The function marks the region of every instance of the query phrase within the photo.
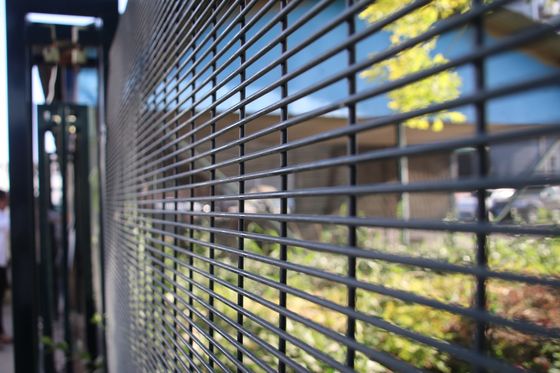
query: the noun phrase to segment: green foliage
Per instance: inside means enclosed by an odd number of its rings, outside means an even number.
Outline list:
[[[78,349],[71,356],[68,344],[66,341],[56,341],[50,336],[43,335],[41,338],[41,342],[46,352],[52,353],[59,351],[63,353],[66,360],[80,361],[85,368],[85,372],[92,373],[99,373],[103,371],[103,362],[104,364],[103,356],[100,355],[93,359],[91,354],[87,351],[81,348],[82,343],[81,339],[77,341]]]
[[[166,319],[169,334],[179,333],[185,342],[190,338],[183,327],[173,331],[174,319],[171,314],[162,316],[146,314],[144,303],[165,302],[178,305],[177,320],[187,326],[189,319],[202,330],[208,330],[208,323],[197,315],[191,316],[187,305],[192,296],[194,308],[208,319],[210,315],[208,308],[210,279],[200,274],[192,274],[193,281],[203,288],[194,287],[192,294],[188,293],[190,272],[186,265],[178,265],[178,275],[162,281],[162,276],[150,270],[144,254],[145,248],[141,248],[137,260],[146,267],[146,273],[134,273],[136,299],[132,299],[131,309],[138,311],[138,323],[147,327],[153,318],[159,326]],[[357,263],[357,277],[361,281],[407,292],[461,307],[471,307],[476,285],[475,277],[389,263],[385,261],[360,259]],[[358,289],[356,307],[358,311],[437,340],[471,348],[475,324],[470,319],[440,310]],[[502,281],[488,280],[488,310],[503,317],[556,327],[560,326],[560,293],[555,289]],[[560,238],[492,237],[488,241],[489,269],[545,276],[557,276],[560,271]],[[369,250],[445,261],[455,264],[469,266],[474,262],[473,237],[461,234],[441,234],[437,240],[430,239],[405,245],[382,229],[358,228],[357,232],[357,246]],[[468,372],[470,365],[436,349],[358,321],[356,328],[356,341],[370,348],[390,354],[424,370],[436,372]],[[492,356],[505,360],[514,365],[538,372],[557,372],[560,367],[560,348],[554,341],[541,339],[508,330],[491,327],[488,331]],[[214,281],[214,328],[221,330],[235,340],[237,331],[234,326],[238,316],[236,312],[239,258],[235,253],[215,249],[215,260],[225,267],[214,266],[213,271],[218,281]],[[343,306],[347,304],[347,287],[334,282],[294,271],[288,271],[288,283],[290,287]],[[287,295],[288,310],[342,335],[346,332],[347,318],[338,312],[296,296]],[[274,326],[278,324],[278,314],[263,302],[278,303],[279,290],[246,277],[243,287],[257,298],[244,297],[244,309],[262,321]],[[345,276],[348,264],[346,256],[323,253],[298,247],[288,247],[288,261],[309,268]],[[290,335],[341,362],[345,360],[346,346],[288,317],[286,330]],[[288,343],[286,355],[312,372],[334,372],[332,368],[300,348]],[[347,245],[348,227],[324,224],[318,227],[316,240],[338,245]],[[244,271],[275,281],[279,281],[279,268],[260,260],[244,258]],[[265,257],[279,258],[280,246],[269,242],[244,239],[245,251]],[[275,348],[279,339],[268,328],[245,317],[244,330]],[[224,336],[215,332],[215,340],[224,350],[215,350],[216,356],[230,369],[234,370],[235,346]],[[195,254],[206,257],[210,254],[209,247],[203,244],[189,245],[186,240],[178,244],[185,247],[185,253],[176,253],[178,262],[188,264],[191,247]],[[277,359],[246,335],[244,346],[270,366],[277,365]],[[387,368],[357,353],[356,370],[362,372],[387,372]],[[278,232],[250,221],[246,228],[249,232],[276,237]],[[209,232],[186,230],[180,234],[200,242],[210,242]],[[194,267],[205,273],[210,273],[210,263],[194,258]],[[195,327],[193,336],[208,346],[207,339]],[[248,369],[261,370],[249,357],[243,361]],[[220,245],[236,248],[237,239]],[[193,349],[203,357],[203,349],[195,344]],[[346,207],[342,207],[338,214],[346,216]],[[147,338],[153,338],[150,328],[146,328]]]
[[[96,326],[100,328],[104,328],[104,324],[105,318],[103,314],[97,312],[91,317],[90,322],[91,324]]]
[[[50,336],[42,336],[41,338],[41,342],[45,348],[46,348],[51,351],[59,350],[64,352],[65,353],[69,352],[68,351],[68,345],[65,341],[57,342],[53,340]]]
[[[457,98],[460,94],[461,78],[455,71],[447,70],[437,74],[389,92],[390,101],[388,105],[390,109],[401,112],[407,112],[423,108]],[[386,80],[393,81],[447,62],[447,58],[440,53],[433,53],[437,43],[438,36],[407,49],[392,57],[372,66],[360,75],[371,80]],[[470,0],[436,0],[388,25],[385,30],[391,33],[390,40],[392,46],[397,46],[403,42],[416,37],[426,32],[437,22],[469,9]],[[404,122],[406,126],[423,130],[430,129],[437,132],[442,131],[445,123],[458,123],[466,121],[466,117],[461,112],[445,110],[434,114],[411,118]],[[375,2],[359,14],[361,18],[373,23],[390,15],[412,2],[412,0],[399,1],[389,0],[380,0]]]

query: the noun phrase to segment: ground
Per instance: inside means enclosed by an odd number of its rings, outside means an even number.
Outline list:
[[[13,350],[13,345],[5,345],[0,350],[0,373],[14,373]],[[12,308],[11,304],[5,304],[3,309],[5,326],[9,335],[13,335],[12,332]]]

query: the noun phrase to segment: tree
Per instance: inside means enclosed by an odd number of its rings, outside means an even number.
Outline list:
[[[392,91],[388,93],[390,101],[388,105],[390,109],[400,112],[406,112],[423,108],[459,97],[462,80],[457,72],[448,70]],[[449,61],[440,53],[433,54],[439,37],[435,37],[430,40],[419,44],[377,64],[362,72],[361,76],[371,80],[386,80],[393,81],[404,77],[409,74],[424,70]],[[436,22],[469,9],[470,0],[435,0],[435,1],[406,15],[385,28],[390,34],[391,45],[395,46],[407,40],[418,36],[429,30]],[[444,110],[433,114],[408,119],[403,123],[408,127],[426,130],[430,129],[437,132],[442,131],[445,123],[458,123],[466,121],[466,117],[461,112]],[[369,22],[375,22],[399,10],[414,0],[397,1],[393,0],[378,0],[367,8],[359,16]]]

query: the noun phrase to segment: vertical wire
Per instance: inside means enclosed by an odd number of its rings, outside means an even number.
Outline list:
[[[347,325],[346,336],[355,341],[356,321],[354,317],[347,316]],[[347,152],[350,157],[357,153],[357,143],[355,134],[350,134],[347,140]],[[356,306],[356,288],[352,286],[348,286],[347,302],[348,308],[355,310]],[[357,200],[355,195],[350,195],[348,201],[348,217],[357,217]],[[348,169],[349,183],[351,187],[357,185],[357,167],[355,163],[350,163]],[[348,256],[348,278],[356,279],[356,267],[357,261],[355,256]],[[356,226],[348,226],[348,235],[347,239],[349,247],[355,247],[357,244]],[[356,124],[356,104],[352,103],[347,106],[348,114],[348,125],[352,126]],[[356,77],[354,73],[347,77],[348,95],[352,95],[356,93]],[[354,369],[355,359],[355,350],[347,346],[346,364],[349,368]],[[348,66],[353,65],[356,61],[355,45],[353,44],[347,48],[347,62]],[[355,32],[355,27],[354,14],[347,21],[348,36],[351,37]],[[347,0],[347,6],[350,7],[354,4],[353,0]]]
[[[408,156],[400,156],[397,160],[397,168],[398,180],[402,185],[406,185],[410,183],[409,172],[409,161]],[[400,207],[397,212],[398,218],[406,221],[410,219],[410,192],[401,192],[399,197]],[[407,128],[404,122],[399,123],[395,124],[395,131],[396,143],[398,148],[407,148]],[[400,242],[405,245],[410,245],[410,234],[409,230],[405,228],[400,230]]]
[[[73,351],[71,339],[72,335],[70,322],[69,275],[68,267],[69,253],[68,222],[68,174],[67,170],[68,160],[68,139],[67,137],[66,108],[63,106],[58,108],[58,112],[61,118],[59,126],[61,133],[61,163],[62,187],[62,231],[63,253],[62,274],[63,278],[62,283],[64,296],[63,301],[64,310],[63,314],[64,326],[64,339],[68,346],[67,355],[67,361],[65,365],[66,372],[73,372],[71,355]]]
[[[157,289],[157,281],[155,269],[157,266],[152,259],[157,253],[151,253],[147,262],[150,268],[151,285],[152,291],[150,291],[151,305],[149,313],[151,319],[152,339],[152,350],[156,355],[156,362],[158,363],[158,367],[161,367],[161,355],[159,352],[161,346],[158,342],[159,336],[158,323],[156,322],[157,316],[156,310],[157,294],[153,289]],[[157,192],[154,192],[154,198],[157,194],[158,186],[159,185],[158,178],[159,174],[158,163],[154,163],[153,167],[154,171],[153,180],[154,180],[153,189]],[[165,41],[165,34],[163,33],[165,25],[165,21],[162,21],[160,28],[157,29],[158,34],[162,34],[162,45]],[[163,87],[160,91],[156,86],[155,97],[162,93],[165,95],[165,78],[160,82],[163,83]],[[159,214],[155,211],[151,213],[151,218],[159,219]],[[160,231],[164,228],[163,224],[151,223],[154,228],[161,227]],[[163,250],[163,246],[155,244],[154,248],[159,251]],[[160,241],[164,239],[163,234],[159,233]],[[165,208],[165,201],[162,204],[162,209]],[[156,103],[155,110],[159,110]],[[157,237],[157,232],[152,234]],[[153,210],[157,210],[155,205]]]
[[[483,233],[477,233],[476,238],[477,245],[476,254],[476,266],[483,270],[487,268],[487,234]],[[486,331],[487,327],[487,323],[478,319],[476,323],[475,340],[475,350],[482,356],[486,355],[487,351]],[[475,305],[476,309],[482,312],[487,312],[486,287],[486,281],[484,277],[476,276],[476,294]],[[486,101],[479,101],[475,104],[476,116],[476,131],[477,135],[486,135],[487,131]],[[477,190],[477,219],[479,224],[484,224],[488,223],[488,213],[486,207],[486,189],[481,188]],[[484,143],[477,146],[478,160],[478,177],[482,179],[487,177],[488,173],[488,151]],[[475,74],[475,88],[477,92],[485,91],[486,87],[484,64],[485,60],[481,58],[475,60],[474,64]],[[480,50],[484,45],[484,13],[476,18],[474,23],[475,29],[475,48]],[[483,6],[483,0],[473,0],[473,8]],[[483,367],[477,366],[475,370],[481,373],[487,371]]]
[[[237,331],[237,341],[239,345],[237,349],[237,358],[240,363],[243,363],[243,353],[241,347],[243,344],[243,333]],[[245,62],[246,56],[244,46],[247,35],[243,34],[239,37],[241,54],[239,56],[241,65]],[[237,304],[240,308],[244,308],[244,296],[238,291],[237,298]],[[245,203],[244,199],[239,199],[238,204],[238,210],[241,215],[245,212]],[[240,289],[244,289],[244,276],[238,273],[237,285]],[[238,254],[238,261],[237,266],[239,270],[244,270],[244,257]],[[244,317],[242,312],[237,312],[237,323],[243,328]],[[245,124],[239,125],[239,139],[245,138]],[[238,251],[244,251],[244,238],[240,236],[238,239]],[[245,223],[243,218],[239,218],[238,223],[238,232],[243,232]],[[245,194],[245,183],[242,179],[239,183],[239,195]],[[243,176],[245,173],[245,164],[242,160],[239,164],[239,175]],[[245,118],[245,106],[239,107],[239,119],[242,120]],[[246,97],[246,88],[239,89],[240,101],[243,101]],[[239,157],[245,156],[245,146],[242,142],[239,146]],[[246,73],[244,69],[239,73],[241,85],[246,80]],[[240,30],[245,26],[245,15],[239,20]],[[240,12],[243,12],[245,5],[245,0],[239,0]],[[239,367],[237,372],[240,372]]]
[[[156,215],[161,222],[159,225],[162,232],[160,235],[160,240],[164,243],[166,239],[167,225],[163,222],[166,217],[165,211],[167,207],[166,196],[166,192],[162,193],[163,200],[161,212]],[[159,271],[159,280],[162,284],[164,282],[163,273],[165,270],[165,266],[159,263],[164,263],[164,253],[166,249],[166,244],[159,244],[160,254],[158,257],[159,262],[153,266]],[[162,343],[165,339],[163,328],[165,328],[165,322],[163,313],[159,312],[159,326],[158,335],[161,340],[159,344],[158,344],[162,351],[166,351],[165,347]],[[162,81],[163,85],[162,93],[163,95],[163,105],[165,106],[169,92],[168,91],[169,76],[164,76]],[[165,291],[162,286],[158,286],[159,290],[160,290],[157,311],[160,311],[162,307],[165,307]],[[169,22],[165,22],[164,28],[161,32],[165,35],[161,40],[162,45],[167,45],[169,32],[168,34],[167,30],[170,26]],[[168,57],[166,54],[161,62],[166,65],[168,61]],[[172,169],[168,172],[164,171],[160,175],[165,179],[167,173],[171,173]],[[168,183],[164,180],[161,184],[164,189]],[[167,128],[166,127],[163,132],[164,137],[167,132]],[[156,313],[154,309],[154,311],[154,316]]]
[[[214,324],[214,313],[210,308],[208,317],[210,322],[208,325],[209,343],[209,351],[212,356],[214,353],[214,344],[211,342],[214,337],[214,329],[212,325]],[[212,5],[212,21],[210,25],[212,32],[208,42],[213,43],[216,39],[216,23],[217,15],[214,13],[216,8],[215,1]],[[213,246],[209,246],[209,257],[211,261],[209,265],[209,272],[212,277],[215,275],[215,269],[213,263],[215,259],[215,250]],[[215,287],[213,278],[209,278],[209,287],[210,291],[209,296],[209,303],[210,307],[214,307],[214,298],[212,295]],[[216,162],[216,156],[214,152],[216,145],[216,141],[215,137],[212,137],[211,142],[211,148],[212,152],[211,157],[211,165],[214,166]],[[216,77],[214,73],[216,69],[216,64],[214,61],[211,65],[211,72],[212,76],[211,83],[211,89],[216,86]],[[216,212],[215,200],[210,201],[210,210],[212,213]],[[213,167],[210,173],[212,182],[216,179],[216,169]],[[213,230],[210,234],[209,240],[211,244],[215,244],[215,234]],[[210,195],[214,196],[216,193],[215,183],[210,186]],[[215,226],[215,218],[212,214],[210,218],[210,226],[212,230]],[[216,130],[216,123],[214,120],[211,124],[211,134],[214,134]],[[211,110],[210,115],[211,119],[216,116],[216,109],[214,106]],[[213,92],[211,96],[211,103],[213,103],[217,100],[216,92]],[[211,59],[216,55],[216,46],[213,46],[211,50]],[[210,355],[209,357],[209,364],[212,369],[214,368],[214,361]]]
[[[148,311],[149,297],[150,297],[148,289],[148,269],[147,265],[148,259],[148,254],[144,247],[144,252],[138,255],[140,264],[141,272],[141,289],[143,300],[140,306],[142,314],[140,315],[143,322],[140,326],[143,330],[144,337],[143,346],[140,347],[145,351],[144,355],[145,355],[144,359],[147,361],[148,358],[151,358],[151,354],[148,349],[150,336],[149,328],[148,327],[150,314]],[[142,223],[141,225],[144,229],[144,237],[147,237],[148,233],[146,225],[148,223]]]
[[[178,257],[178,253],[176,249],[172,249],[173,263],[173,269],[172,278],[173,282],[172,286],[173,294],[173,305],[172,316],[173,314],[174,360],[176,367],[179,359],[179,351],[177,347],[179,341],[178,318],[177,307],[178,303],[177,299],[178,295],[177,285]],[[177,247],[179,243],[177,237],[179,231],[177,223],[179,222],[178,205],[178,178],[174,177],[173,181],[174,191],[173,195],[174,201],[174,207],[173,222],[175,223],[173,227],[173,243],[174,247]],[[180,71],[179,52],[180,38],[176,38],[174,58],[176,59],[174,81],[179,82]],[[172,90],[176,92],[175,103],[175,117],[178,118],[180,113],[179,96],[179,84]],[[175,165],[173,168],[173,174],[176,175],[180,172],[177,165],[176,165],[179,160],[178,154],[173,157],[173,162]],[[175,130],[179,124],[179,119],[175,120],[173,132],[175,134],[170,138],[174,141],[178,136]],[[179,28],[180,22],[180,18],[176,18],[176,22],[175,31]],[[174,153],[178,153],[179,145],[177,142],[173,148]]]
[[[146,313],[144,309],[146,304],[145,283],[145,272],[143,266],[144,259],[138,247],[136,251],[131,253],[135,261],[136,266],[127,265],[127,268],[133,272],[135,276],[135,282],[132,287],[133,295],[133,305],[136,318],[134,325],[136,330],[134,331],[139,334],[140,338],[130,342],[135,346],[137,350],[143,351],[146,347],[147,343],[147,329],[142,327],[142,322],[145,322]],[[137,150],[138,126],[133,124],[134,144],[134,153],[136,154]],[[137,354],[139,361],[139,365],[147,365],[147,353]],[[138,226],[138,237],[146,237],[146,233],[144,230],[144,223],[141,222]],[[138,206],[139,199],[138,194],[134,194],[131,202]],[[131,176],[135,177],[140,173],[134,168]],[[150,105],[148,101],[147,105]],[[145,213],[140,214],[145,215]]]
[[[147,324],[148,323],[149,313],[147,308],[149,296],[148,287],[147,265],[148,255],[144,247],[144,252],[138,254],[138,263],[141,270],[140,279],[141,292],[143,300],[139,306],[142,320],[144,324],[138,326],[143,329],[143,337],[144,335],[143,345],[141,345],[141,350],[146,350],[148,347],[149,336]],[[148,234],[146,223],[142,222],[140,225],[144,239],[145,240]],[[143,362],[147,365],[147,360],[150,356],[149,351],[145,351],[143,358]],[[149,212],[145,214],[149,216]]]
[[[165,308],[158,308],[154,298],[158,294],[158,290],[146,292],[146,296],[151,298],[151,302],[145,299],[140,306],[146,313],[144,321],[149,324],[139,333],[149,333],[148,329],[153,328],[153,334],[146,339],[153,338],[154,347],[147,344],[138,348],[145,352],[145,364],[154,370],[161,368],[169,367],[172,363],[162,361],[164,354],[157,355],[159,351],[170,352],[165,349],[161,350],[161,346],[171,340],[161,334],[168,329],[159,329],[159,333],[155,332],[157,326],[156,319],[160,316],[163,325]],[[167,266],[153,262],[161,257],[161,262],[165,263],[163,257],[154,254],[149,255],[138,250],[136,254],[141,265],[141,274],[136,271],[135,276],[143,276],[145,281],[158,279],[152,270],[162,268],[159,278],[163,284],[163,278],[170,279],[163,272]],[[487,321],[476,321],[472,349],[476,354],[475,358],[483,358],[488,352],[488,342],[486,332],[488,327]],[[483,272],[487,270],[488,242],[489,233],[476,233],[476,268]],[[476,292],[474,296],[474,306],[481,315],[488,315],[485,276],[476,275]],[[476,128],[477,136],[485,136],[488,132],[488,127],[486,113],[486,102],[478,101],[475,105],[476,117]],[[475,185],[477,196],[477,211],[478,225],[488,224],[488,213],[485,203],[487,189]],[[478,145],[476,149],[478,156],[477,176],[482,180],[488,177],[488,148],[484,145]],[[480,58],[472,64],[475,71],[475,86],[477,94],[486,92],[484,58]],[[287,216],[288,212],[288,174],[282,173],[281,178],[280,210],[282,216]],[[484,45],[484,28],[482,16],[471,23],[475,26],[475,43],[478,48]],[[345,137],[347,149],[346,155],[351,156],[358,153],[358,135],[352,134]],[[357,246],[357,233],[358,226],[342,222],[341,225],[347,225],[347,237],[346,241],[349,247]],[[345,198],[348,204],[347,218],[357,217],[358,213],[357,197],[347,194]],[[346,271],[348,278],[357,278],[357,257],[348,254]],[[351,310],[356,310],[356,286],[347,284],[347,307]],[[345,166],[349,176],[348,183],[351,187],[357,185],[358,170],[356,163],[351,163]],[[246,230],[244,218],[238,216],[238,249],[240,254],[244,249],[246,244],[241,236]],[[243,295],[238,290],[237,297],[237,303],[243,311],[237,311],[237,323],[243,328],[244,317],[250,310],[243,307]],[[160,233],[162,241],[169,230],[164,214],[155,211],[146,213],[147,217],[161,216],[161,221],[156,225],[166,232]],[[352,316],[347,316],[346,336],[351,340],[355,340],[356,319]],[[356,93],[357,78],[355,74],[348,74],[345,79],[349,96]],[[346,104],[348,114],[347,126],[355,125],[357,121],[356,104]],[[353,369],[356,361],[356,353],[354,349],[347,347],[346,354],[346,366]],[[188,231],[192,240],[200,226],[199,219],[193,220],[197,215],[193,213],[190,217],[191,226]],[[348,57],[346,66],[352,65],[356,58],[355,44],[344,49]],[[215,259],[214,247],[212,244],[209,248],[209,271],[213,276],[216,266],[220,262],[212,263]],[[237,331],[237,344],[233,343],[237,348],[237,357],[239,361],[243,362],[243,354],[240,347],[244,347],[243,342],[243,336]],[[287,294],[285,290],[278,290],[280,310],[285,310],[287,306]],[[355,34],[356,20],[349,17],[345,20],[349,36]],[[210,111],[210,130],[213,135],[216,131],[216,107]],[[210,172],[212,182],[210,187],[211,195],[215,197],[217,188],[213,182],[217,177],[217,171],[213,166]],[[216,242],[214,230],[216,223],[216,215],[211,215],[210,220],[211,231],[210,236],[210,243]],[[282,149],[279,153],[281,168],[286,168],[288,164],[287,151]],[[283,263],[287,262],[288,256],[287,245],[283,243],[280,247],[280,258]],[[211,144],[212,151],[210,157],[212,166],[216,165],[216,157],[214,151],[216,147],[216,140],[212,135]],[[279,268],[280,278],[280,284],[287,285],[287,270],[283,266]],[[280,231],[282,238],[288,237],[287,220],[281,219]],[[282,128],[279,132],[282,145],[288,143],[288,128]],[[280,312],[278,322],[279,330],[286,331],[286,316]],[[134,218],[135,216],[125,202],[117,205],[124,210],[123,215]],[[286,350],[286,339],[279,336],[273,337],[278,339],[279,350],[285,354]],[[280,108],[281,121],[285,121],[288,117],[288,103]],[[282,98],[288,97],[288,82],[280,84]],[[237,283],[240,291],[244,289],[244,275],[237,273]],[[146,235],[153,235],[148,218],[148,223],[140,224],[140,229],[146,230]],[[288,48],[287,39],[283,38],[278,42],[282,48],[282,53],[286,52]],[[196,194],[192,185],[190,189],[191,211],[195,211],[193,198]],[[244,162],[239,162],[239,175],[242,180],[246,170]],[[284,77],[288,71],[288,62],[284,61],[279,64]],[[198,353],[193,347],[193,342],[198,342],[198,337],[194,336],[190,341],[191,346],[190,355]],[[244,200],[239,198],[238,203],[240,215],[245,212]],[[244,270],[243,256],[238,255],[237,268]],[[189,268],[189,276],[191,280],[189,287],[192,293],[192,283],[197,287],[198,282],[193,282],[193,272]],[[245,106],[239,108],[239,116],[242,121],[246,117]],[[243,139],[245,135],[245,124],[239,126],[239,138]],[[213,334],[220,331],[219,326],[213,326],[209,323],[208,329]],[[287,15],[281,19],[282,31],[288,27]],[[245,193],[245,184],[243,180],[239,182],[239,195]],[[245,155],[245,146],[241,143],[238,147],[240,158]],[[157,195],[157,186],[162,183],[156,179],[154,189],[151,193],[154,199]],[[239,75],[242,84],[247,79],[246,71],[241,71]],[[285,363],[278,361],[278,371],[286,371]],[[176,188],[174,192],[175,204],[175,211],[178,207],[178,192]],[[193,324],[193,314],[190,310],[189,328],[192,332]],[[212,352],[219,344],[209,340],[209,346]],[[210,79],[212,87],[216,87],[217,79],[215,75]],[[191,173],[190,180],[191,184],[196,185],[195,181],[198,177]],[[214,281],[211,275],[208,279],[210,288],[214,289]],[[215,211],[216,199],[210,201],[211,211]],[[190,161],[190,171],[196,170],[195,161]],[[484,0],[474,0],[474,6],[481,6]],[[126,180],[119,180],[116,175],[118,188],[123,186],[118,183],[126,184]],[[244,88],[240,93],[240,99],[244,100],[246,92]],[[171,172],[175,174],[180,172],[179,166],[175,166]],[[190,150],[191,157],[198,153],[193,146]],[[290,2],[286,0],[282,0],[281,5],[283,9]],[[245,46],[245,34],[241,40],[241,51]],[[213,76],[217,67],[215,61],[211,66]],[[207,310],[210,319],[215,317],[211,309]],[[174,223],[180,222],[178,214],[174,214]],[[211,95],[211,102],[216,102],[216,92]],[[403,125],[399,124],[401,132],[399,136],[404,134],[405,129]],[[405,147],[404,137],[399,142],[398,146]],[[214,304],[214,297],[209,294],[209,303]],[[351,6],[356,1],[346,0],[347,6]],[[173,149],[178,152],[180,145],[174,143]],[[136,172],[125,172],[125,179]],[[212,40],[216,39],[216,30],[212,30]],[[196,141],[193,133],[190,138],[192,145]],[[194,254],[194,247],[191,239],[190,250]],[[192,269],[193,256],[189,255],[189,260]],[[194,62],[197,57],[193,54],[189,59]],[[216,55],[216,47],[212,47],[212,55]],[[241,64],[245,59],[245,51],[241,56]],[[240,6],[243,10],[245,2],[239,1]],[[178,233],[176,224],[173,229],[174,234]],[[164,129],[163,133],[169,135],[169,129]],[[173,161],[178,162],[178,156],[174,155]],[[192,116],[196,113],[194,106],[191,111]],[[192,295],[189,295],[189,302],[192,306]],[[176,294],[176,284],[173,284],[173,290]],[[405,184],[406,180],[401,177],[401,183]],[[176,262],[172,268],[177,272]],[[174,249],[173,257],[176,258],[177,253]],[[145,285],[140,291],[147,291]],[[175,309],[172,316],[178,316]],[[197,369],[191,361],[191,368]],[[122,195],[123,200],[130,197]],[[172,279],[177,280],[175,272]],[[196,83],[192,82],[193,91]],[[178,119],[174,124],[177,129]],[[191,128],[196,128],[193,121]],[[215,3],[212,4],[213,10],[215,10]],[[177,113],[181,112],[177,105]],[[173,320],[174,328],[177,320]],[[473,366],[481,363],[473,362]],[[485,371],[481,367],[477,371]],[[179,183],[175,180],[174,187]],[[176,236],[172,242],[177,242]],[[163,302],[163,288],[159,288],[162,292]],[[163,181],[163,188],[167,182]],[[199,225],[193,227],[194,222]],[[402,162],[407,159],[402,157]],[[129,131],[120,131],[126,133]],[[177,304],[175,299],[173,303]]]
[[[156,285],[156,280],[153,273],[151,259],[152,253],[148,253],[144,247],[144,257],[143,263],[146,280],[144,286],[146,293],[145,301],[146,303],[144,313],[146,316],[148,325],[145,326],[149,337],[149,344],[145,347],[150,351],[146,354],[152,358],[156,367],[158,366],[159,360],[154,357],[154,351],[157,347],[155,324],[155,316],[153,312],[150,311],[154,309],[155,295],[153,291],[149,291],[148,279],[150,279],[152,288]],[[154,191],[158,189],[157,184],[157,163],[154,163],[151,168],[154,172],[152,178],[154,182],[151,187]],[[153,211],[149,214],[151,219],[153,219],[156,209],[156,204],[152,202],[151,206]],[[154,103],[154,111],[158,110],[157,107]],[[152,198],[155,198],[155,192],[152,192]],[[157,86],[154,95],[155,97],[157,94]],[[155,30],[160,31],[157,26]],[[154,49],[152,45],[150,49]],[[147,235],[151,235],[151,233],[147,233]],[[145,228],[148,232],[148,227]]]
[[[192,337],[193,333],[193,320],[194,314],[191,308],[194,306],[194,302],[192,294],[193,290],[192,279],[193,281],[193,272],[192,267],[194,264],[193,256],[189,254],[189,265],[190,267],[188,273],[190,281],[188,286],[189,292],[189,297],[188,302],[190,307],[189,312],[189,331],[190,335],[188,340],[189,344],[189,357],[192,361],[194,355],[193,354],[194,342]],[[190,156],[192,160],[196,154],[194,145],[195,141],[195,135],[194,131],[195,127],[195,120],[191,120],[191,132],[190,141],[191,143]],[[192,227],[194,224],[194,215],[190,215],[190,220],[191,228],[189,228],[189,236],[191,240],[189,244],[189,249],[191,253],[194,253],[194,245],[192,241],[194,238],[194,231]],[[190,186],[190,196],[191,200],[190,205],[190,210],[195,212],[194,191],[194,187]],[[196,100],[195,96],[193,93],[191,97],[192,101],[191,118],[196,115],[196,109],[194,105]],[[196,80],[193,78],[191,83],[192,91],[196,90]],[[191,171],[196,168],[195,161],[190,161],[190,168]],[[195,183],[195,177],[193,173],[189,178],[191,185]],[[195,62],[196,54],[194,52],[190,58],[194,64]],[[193,46],[192,44],[193,52],[196,46],[196,40],[193,40]],[[193,77],[196,75],[196,66],[192,71]],[[195,24],[194,18],[192,21],[192,28]]]
[[[287,307],[287,295],[285,291],[280,291],[279,298],[279,306],[286,310]],[[287,215],[288,211],[288,201],[286,197],[282,197],[280,201],[281,202],[280,211],[281,215]],[[284,172],[281,177],[281,188],[282,192],[288,191],[288,175]],[[281,266],[279,280],[282,285],[287,285],[287,269]],[[280,260],[286,262],[288,258],[287,246],[283,243],[280,247]],[[286,317],[283,313],[279,315],[279,327],[282,331],[286,331],[287,323]],[[288,236],[287,226],[287,222],[283,220],[280,224],[280,236],[284,238]],[[286,355],[286,340],[279,336],[279,349],[282,354]],[[281,144],[286,144],[288,141],[288,131],[286,127],[281,130]],[[287,167],[288,163],[287,151],[281,151],[281,167]],[[281,98],[283,99],[288,96],[288,82],[281,84]],[[286,105],[281,108],[281,122],[285,122],[288,118],[288,107]],[[281,64],[281,73],[283,77],[288,74],[288,63],[285,59]],[[281,40],[281,55],[288,51],[287,38]],[[287,13],[281,20],[282,33],[286,30],[288,26]],[[286,366],[284,362],[280,360],[278,369],[280,373],[286,373]],[[281,0],[281,9],[285,8],[287,4],[287,0]]]
[[[166,339],[165,329],[167,328],[167,324],[165,320],[165,315],[161,312],[161,308],[165,306],[165,292],[163,288],[152,284],[161,290],[160,291],[158,303],[160,308],[157,308],[154,299],[153,304],[154,308],[152,314],[154,318],[159,317],[159,329],[156,334],[159,340],[155,347],[161,351],[160,354],[164,352],[168,355],[169,354],[164,343]],[[162,36],[158,39],[155,47],[151,48],[151,52],[165,47],[170,40],[169,36],[176,32],[179,18],[180,17],[172,17],[173,24],[169,21],[162,20],[156,27],[162,29],[157,33]],[[162,274],[165,270],[164,261],[164,255],[167,249],[165,243],[153,246],[159,248],[160,254],[158,257],[160,263],[156,264],[152,263],[152,267],[160,270],[159,280],[162,284],[164,280]],[[169,207],[165,197],[163,197],[162,210],[161,214],[156,214],[161,222],[159,226],[161,230],[160,238],[161,242],[165,242],[165,233],[169,227],[164,222],[166,218],[164,211]],[[165,75],[162,81],[163,87],[161,91],[162,99],[165,108],[169,96],[174,90],[169,91],[169,84],[174,78],[169,75]],[[178,2],[170,6],[165,8],[165,17],[178,10]],[[176,344],[173,343],[173,355],[171,358],[176,371],[177,369],[177,355]],[[159,104],[155,102],[158,96],[156,86],[153,98],[155,111],[159,110]],[[168,61],[169,55],[164,53],[161,62],[165,65]],[[177,171],[173,168],[167,172],[172,175]],[[176,341],[176,329],[174,323],[174,338]],[[152,274],[153,281],[156,281],[156,274]],[[162,362],[168,369],[169,367],[165,361]],[[164,171],[162,177],[166,178],[166,172]],[[164,137],[166,132],[167,128],[164,128]],[[163,182],[163,187],[169,183]],[[174,233],[176,229],[175,226],[172,228]],[[176,56],[176,52],[170,56]],[[150,63],[154,60],[150,58]],[[153,177],[157,178],[157,174]],[[176,200],[176,192],[174,196]],[[166,343],[167,347],[170,344]],[[175,186],[176,181],[173,182]],[[176,202],[174,205],[176,209]],[[157,187],[157,181],[155,186]],[[165,192],[162,196],[165,196]]]
[[[156,357],[158,346],[157,341],[156,320],[156,316],[153,310],[155,309],[156,295],[154,290],[148,291],[150,301],[147,305],[146,314],[149,315],[149,328],[151,332],[150,338],[151,340],[149,345],[153,347],[150,349],[157,367],[159,368],[160,360]],[[152,257],[155,253],[145,253],[144,265],[146,266],[146,273],[151,283],[151,289],[155,288],[156,284],[156,280],[153,267]],[[150,214],[150,218],[153,219],[157,209],[155,202],[151,205],[153,210]],[[158,190],[157,173],[153,175],[154,182],[153,187],[154,190]],[[157,164],[154,164],[153,169],[157,171]],[[151,194],[155,197],[155,192]],[[153,233],[149,233],[150,235],[155,234]]]

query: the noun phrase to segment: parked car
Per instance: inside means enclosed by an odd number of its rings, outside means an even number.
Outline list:
[[[502,188],[489,191],[485,204],[491,220],[508,221],[512,221],[519,219],[525,222],[533,224],[537,222],[539,218],[539,210],[543,209],[547,211],[551,211],[560,210],[560,186],[528,188],[518,193],[512,188]],[[476,220],[478,200],[475,192],[471,193],[455,193],[455,209],[457,219],[464,221],[472,221]]]
[[[454,198],[455,214],[458,220],[465,221],[472,221],[476,220],[477,212],[478,200],[475,193],[463,192],[455,193]]]

